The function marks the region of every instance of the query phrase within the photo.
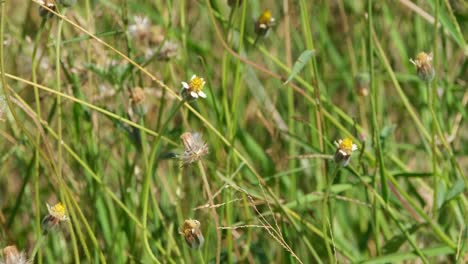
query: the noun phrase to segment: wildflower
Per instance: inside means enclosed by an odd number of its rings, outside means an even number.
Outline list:
[[[128,29],[131,36],[139,40],[139,41],[143,41],[147,40],[150,36],[151,30],[151,24],[148,18],[146,17],[135,16],[134,19],[134,24],[130,25],[129,25]]]
[[[369,93],[369,75],[366,73],[360,73],[362,74],[358,74],[355,78],[355,86],[357,94],[362,97],[366,97]]]
[[[204,242],[204,238],[202,233],[200,229],[200,223],[198,220],[190,219],[189,219],[184,221],[184,223],[180,232],[184,237],[186,242],[189,246],[191,248],[196,249],[200,248],[203,244]]]
[[[240,6],[242,4],[242,0],[228,0],[228,5],[232,7]]]
[[[145,94],[143,89],[139,87],[135,87],[135,88],[131,90],[131,100],[134,104],[138,104],[142,102],[145,98]]]
[[[42,227],[45,233],[56,227],[59,223],[59,222],[69,220],[68,216],[66,214],[66,210],[65,206],[61,203],[60,202],[51,207],[48,203],[47,206],[49,214],[42,220]]]
[[[181,82],[183,88],[181,92],[182,97],[185,99],[195,99],[199,97],[205,98],[207,97],[205,93],[202,90],[205,84],[205,83],[204,79],[199,77],[195,75],[193,75],[188,83],[186,82]]]
[[[56,11],[56,5],[54,0],[37,0],[37,4],[38,3],[47,7],[48,8],[54,10],[52,11]],[[48,10],[42,6],[39,6],[39,14],[42,18],[47,19],[53,16],[53,13],[49,12],[49,10]]]
[[[342,140],[341,139],[337,142],[334,143],[337,147],[334,157],[335,162],[343,167],[347,166],[349,162],[352,152],[356,151],[358,149],[356,144],[354,144],[350,138],[346,138]]]
[[[194,133],[186,132],[180,136],[181,139],[184,146],[184,153],[180,157],[182,162],[182,166],[187,166],[196,161],[201,160],[202,157],[209,153],[208,145],[204,142],[200,133]]]
[[[275,20],[272,16],[271,11],[268,9],[266,9],[260,16],[255,24],[255,33],[260,36],[265,36],[268,32],[270,28],[270,27],[274,25]]]
[[[424,52],[420,52],[416,57],[414,60],[410,58],[410,62],[416,66],[418,75],[422,80],[426,81],[430,81],[434,78],[435,72],[432,63],[433,58],[432,53],[428,54]]]

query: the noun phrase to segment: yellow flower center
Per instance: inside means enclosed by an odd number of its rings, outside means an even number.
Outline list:
[[[60,202],[50,208],[50,212],[49,213],[53,216],[57,218],[66,218],[66,209],[64,205]]]
[[[267,25],[270,24],[271,20],[272,20],[272,16],[271,11],[267,9],[267,10],[264,11],[259,18],[258,21],[259,24],[263,24]]]
[[[199,92],[203,89],[204,85],[204,83],[203,79],[197,76],[196,77],[192,79],[189,83],[190,90],[198,93]]]
[[[349,138],[344,138],[339,145],[339,149],[340,149],[348,153],[351,153],[353,149],[353,143],[351,139]]]

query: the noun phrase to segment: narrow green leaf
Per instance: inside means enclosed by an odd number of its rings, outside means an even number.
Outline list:
[[[315,51],[313,50],[305,50],[299,57],[293,66],[292,70],[288,78],[284,84],[286,84],[292,80],[304,67],[306,64],[311,58],[315,53]]]
[[[445,203],[448,202],[453,199],[457,196],[464,191],[465,187],[464,180],[459,178],[447,192],[445,198]]]

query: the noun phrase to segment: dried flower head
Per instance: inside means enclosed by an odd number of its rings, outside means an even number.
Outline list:
[[[186,100],[190,100],[197,99],[198,97],[207,98],[206,94],[202,91],[204,87],[205,83],[204,79],[197,76],[198,75],[193,75],[188,83],[186,82],[181,82],[183,87],[181,92],[181,96]]]
[[[184,221],[184,223],[180,232],[184,237],[186,242],[189,246],[189,247],[194,249],[198,249],[202,246],[204,242],[204,238],[202,233],[200,229],[200,223],[198,220],[190,219],[189,219]]]
[[[131,90],[131,101],[135,104],[140,104],[145,98],[145,94],[143,89],[139,87],[135,87],[135,88]]]
[[[182,166],[187,166],[194,162],[200,160],[209,153],[209,149],[207,143],[203,141],[201,133],[194,133],[186,132],[180,136],[181,139],[184,146],[184,154],[180,155],[180,159],[182,162]]]
[[[160,60],[166,61],[173,57],[174,57],[178,54],[178,50],[179,48],[178,43],[171,41],[166,41],[160,49],[157,55],[157,59]]]
[[[344,167],[348,165],[352,152],[356,151],[358,149],[357,145],[353,143],[353,142],[350,138],[346,138],[342,140],[341,139],[334,143],[337,147],[334,157],[335,162],[340,165]]]
[[[271,26],[273,26],[275,22],[275,20],[272,15],[271,11],[268,9],[266,9],[260,16],[256,22],[255,25],[255,33],[260,36],[265,36],[268,32]]]
[[[416,66],[417,71],[418,75],[422,80],[426,81],[430,81],[434,78],[435,72],[432,63],[433,58],[432,53],[428,54],[424,52],[420,52],[416,57],[414,60],[410,58],[410,62]]]
[[[359,73],[355,78],[355,87],[356,91],[359,96],[366,97],[369,93],[369,86],[370,78],[368,74],[366,73]]]
[[[54,10],[52,11],[56,11],[56,4],[54,0],[37,0],[37,4],[38,3],[47,7],[48,8]],[[39,14],[42,18],[46,19],[51,17],[54,15],[51,12],[42,6],[39,6]]]
[[[228,4],[230,7],[234,7],[239,6],[241,5],[243,1],[241,0],[228,0]]]
[[[134,19],[134,23],[130,25],[129,25],[128,29],[131,36],[135,38],[139,41],[146,41],[151,35],[151,24],[148,18],[146,17],[136,16],[132,19]]]
[[[3,249],[4,262],[0,262],[0,263],[9,264],[27,264],[31,263],[31,261],[27,259],[27,258],[24,252],[19,252],[16,246],[12,245],[8,246]]]
[[[52,206],[46,203],[48,210],[49,214],[43,218],[42,223],[42,227],[44,232],[47,232],[51,230],[56,227],[59,223],[59,222],[69,220],[66,210],[65,206],[61,203],[60,202]]]

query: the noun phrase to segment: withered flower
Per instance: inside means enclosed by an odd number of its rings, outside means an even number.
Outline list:
[[[180,155],[180,159],[182,162],[182,166],[187,166],[196,161],[201,160],[204,156],[208,154],[209,152],[208,144],[202,139],[202,135],[199,133],[194,133],[186,132],[180,136],[181,139],[184,146],[184,154]]]
[[[145,94],[143,89],[139,87],[135,87],[135,88],[131,90],[131,101],[135,104],[140,104],[145,98]]]
[[[410,58],[410,62],[416,66],[417,72],[419,77],[424,81],[430,81],[434,78],[435,72],[432,63],[433,58],[432,53],[428,54],[424,52],[420,52],[416,57],[414,60]]]
[[[0,262],[0,263],[9,264],[30,264],[31,262],[32,261],[28,260],[24,252],[19,252],[16,246],[15,245],[11,245],[6,247],[3,249],[4,262]]]
[[[185,220],[181,230],[180,233],[184,236],[185,240],[189,247],[194,249],[198,249],[202,246],[204,242],[204,238],[202,233],[200,229],[200,222],[197,220],[191,219],[187,219],[189,220]]]
[[[54,0],[37,0],[38,3],[47,7],[53,10],[53,11],[57,11],[56,6],[56,4]],[[41,17],[46,19],[51,17],[54,15],[50,11],[46,9],[42,6],[39,6],[39,14]]]

